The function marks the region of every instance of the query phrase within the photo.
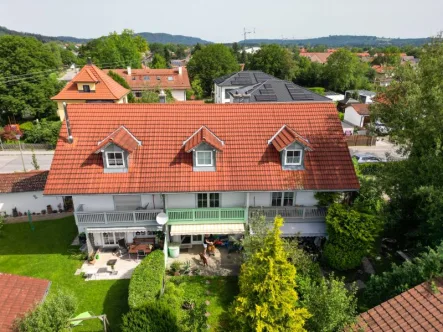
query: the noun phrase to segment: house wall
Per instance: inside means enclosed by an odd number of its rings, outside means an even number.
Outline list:
[[[187,194],[184,193],[180,194],[170,194],[166,195],[166,208],[195,208],[196,206],[196,194]]]
[[[362,127],[363,125],[363,116],[360,115],[356,112],[352,106],[349,106],[345,108],[344,120],[356,126]]]
[[[325,97],[332,100],[336,102],[343,100],[344,100],[344,97],[346,96],[342,95],[326,95]]]
[[[76,212],[80,204],[83,204],[83,212],[101,212],[114,211],[115,209],[113,195],[77,195],[73,197],[74,210],[75,208]],[[141,194],[141,204],[144,208],[147,204],[148,205],[147,209],[161,209],[164,207],[162,198],[160,194],[147,194]]]
[[[96,89],[96,84],[94,83],[80,83],[82,82],[78,83],[77,84],[78,91],[83,91],[83,86],[85,85],[89,86],[90,90],[91,91],[95,91]]]
[[[222,86],[224,87],[219,86],[216,84],[214,84],[214,89],[215,95],[214,102],[218,104],[230,103],[231,101],[231,99],[230,98],[226,98],[225,95],[226,90],[237,89],[241,87],[239,86]]]
[[[172,93],[173,98],[179,101],[186,101],[186,90],[171,90],[171,95]]]
[[[252,207],[260,207],[271,206],[271,193],[269,192],[253,192],[255,193],[250,193],[249,202],[249,206]]]
[[[63,209],[63,200],[62,196],[43,196],[43,191],[32,191],[34,192],[11,193],[4,193],[0,194],[0,212],[4,212],[9,215],[12,215],[12,209],[17,208],[18,212],[26,213],[28,210],[32,213],[41,213],[41,210],[46,210],[47,205],[51,205],[53,210],[58,209],[58,204],[61,204]]]
[[[311,206],[315,206],[318,202],[318,201],[314,196],[315,192],[311,191],[300,191],[296,192],[296,205]]]
[[[63,121],[65,117],[64,112],[63,104],[64,102],[67,104],[75,104],[86,103],[86,100],[65,100],[61,101],[57,101],[57,113],[59,116],[61,121]]]

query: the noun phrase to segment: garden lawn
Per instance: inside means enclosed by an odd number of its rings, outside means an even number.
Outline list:
[[[127,302],[129,280],[84,281],[82,277],[74,275],[76,269],[80,268],[82,261],[71,259],[68,250],[77,233],[77,228],[74,221],[74,216],[56,220],[34,222],[35,230],[31,231],[29,223],[6,224],[0,233],[0,272],[22,275],[51,280],[50,293],[58,289],[66,290],[74,294],[78,300],[78,309],[76,314],[86,311],[90,311],[97,315],[106,314],[111,325],[112,331],[118,331],[121,321],[121,315],[129,310]],[[102,331],[100,321],[95,320],[84,323],[72,331]]]
[[[182,276],[180,277],[170,277],[170,281],[177,285],[184,290],[184,298],[181,300],[191,300],[197,305],[209,300],[209,305],[206,306],[207,310],[206,311],[210,314],[208,318],[208,323],[210,327],[209,331],[226,331],[227,324],[229,320],[228,309],[234,298],[238,293],[238,277],[217,277],[189,276]],[[185,310],[179,309],[178,315],[180,319],[186,314]]]

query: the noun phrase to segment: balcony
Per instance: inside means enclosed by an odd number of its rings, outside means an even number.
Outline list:
[[[308,222],[310,221],[317,222],[321,221],[324,222],[327,211],[327,209],[323,207],[293,207],[290,206],[286,207],[249,207],[249,215],[250,217],[256,213],[263,214],[268,219],[274,220],[275,216],[280,215],[288,222]]]
[[[167,213],[169,218],[168,224],[193,223],[245,223],[247,219],[247,210],[244,208],[201,208],[197,209],[167,209]]]
[[[147,225],[156,224],[156,217],[159,213],[164,211],[162,209],[148,210],[124,211],[93,212],[87,212],[83,211],[83,207],[84,206],[80,205],[75,213],[74,213],[77,225],[87,225],[91,226],[100,225]]]

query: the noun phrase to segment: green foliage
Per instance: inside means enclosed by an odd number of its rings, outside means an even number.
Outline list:
[[[110,34],[90,41],[85,45],[82,45],[79,50],[79,57],[84,59],[91,58],[95,64],[102,67],[107,66],[105,67],[123,68],[127,66],[130,66],[134,68],[141,68],[142,54],[148,50],[148,45],[145,39],[140,36],[134,34],[132,30],[124,29],[120,35],[115,32]]]
[[[371,308],[423,282],[431,279],[435,277],[443,275],[443,243],[442,243],[434,249],[429,248],[428,251],[421,254],[417,257],[400,265],[392,264],[392,271],[384,272],[380,275],[373,275],[367,284],[363,297],[366,307]]]
[[[338,114],[340,121],[344,121],[344,113],[343,112],[339,112]]]
[[[150,65],[150,68],[155,69],[163,69],[168,67],[167,64],[166,59],[161,55],[157,53],[155,54],[154,55],[152,61]]]
[[[142,261],[135,269],[129,285],[129,297],[128,301],[131,309],[138,309],[142,308],[158,299],[162,291],[165,272],[165,260],[163,251],[159,250],[155,250],[144,259]]]
[[[266,73],[274,76],[281,79],[291,80],[293,78],[295,69],[295,64],[290,53],[287,49],[275,44],[261,46],[261,49],[251,56],[248,66],[248,69],[256,70],[260,70]]]
[[[343,279],[336,278],[332,275],[327,278],[320,278],[318,282],[309,279],[299,282],[300,304],[309,311],[313,316],[306,321],[306,330],[316,332],[328,332],[341,331],[355,321],[357,305],[357,300],[356,295],[357,289],[355,285],[351,286],[349,290],[347,289]]]
[[[55,114],[56,110],[56,104],[49,99],[58,93],[63,85],[57,79],[57,71],[61,65],[61,61],[56,52],[52,51],[51,47],[43,44],[39,41],[30,37],[8,36],[0,36],[0,105],[2,105],[2,110],[0,122],[7,123],[9,118],[13,117],[19,121],[25,117],[45,117]]]
[[[34,126],[33,122],[29,121],[27,122],[23,122],[25,123],[20,124],[20,126],[19,126],[21,131],[22,131],[25,135],[27,131],[31,131],[34,127]]]
[[[376,216],[358,212],[343,205],[335,203],[329,207],[326,219],[328,238],[324,252],[324,257],[330,266],[339,270],[345,270],[357,267],[364,256],[373,253],[375,240],[382,229],[382,220]]]
[[[213,86],[213,80],[221,76],[238,71],[239,67],[235,57],[231,53],[229,48],[221,44],[213,44],[201,48],[200,50],[196,51],[187,66],[188,72],[190,76],[191,80],[193,80],[197,77],[200,79],[202,88],[206,96],[210,96]]]
[[[37,160],[34,150],[32,148],[32,159],[31,163],[35,170],[39,170],[40,168],[40,167]]]
[[[299,246],[299,243],[297,239],[283,239],[283,243],[284,249],[288,257],[288,261],[292,263],[296,267],[297,271],[296,279],[297,283],[301,282],[302,280],[307,279],[315,281],[319,280],[322,276],[320,267],[316,261],[316,256],[309,253]]]
[[[39,331],[43,332],[64,331],[68,331],[68,319],[71,319],[77,308],[77,301],[73,295],[59,291],[53,294],[52,294],[42,303],[38,304],[36,308],[28,313],[23,317],[16,320],[15,325],[15,330],[19,332],[30,332]]]
[[[318,201],[318,205],[321,206],[328,206],[334,203],[338,203],[340,202],[341,194],[337,192],[316,192],[314,195],[315,199]]]
[[[325,88],[321,87],[312,87],[307,89],[311,90],[313,92],[318,94],[324,96],[325,92]]]
[[[180,331],[178,324],[178,320],[176,315],[167,303],[159,302],[151,303],[139,309],[133,309],[123,316],[121,330],[123,332],[176,332]]]
[[[5,220],[3,215],[0,215],[0,233],[1,235],[2,229],[4,227],[5,221],[3,220]]]
[[[159,103],[159,95],[160,91],[158,90],[149,90],[143,92],[141,97],[134,100],[135,103]],[[168,103],[172,103],[176,100],[172,97],[171,91],[169,90],[165,90],[166,98],[166,102]]]
[[[274,228],[265,238],[261,248],[255,251],[245,262],[242,266],[239,281],[240,292],[234,303],[234,318],[240,331],[304,331],[305,320],[310,317],[308,310],[298,307],[298,296],[295,290],[296,284],[295,280],[296,274],[296,269],[287,259],[287,255],[283,248],[283,241],[280,236],[280,228],[283,224],[283,219],[278,215],[274,222]]]
[[[44,119],[37,123],[31,130],[26,132],[25,142],[30,143],[46,143],[55,146],[57,142],[61,125],[61,121],[48,121]]]
[[[378,180],[373,177],[364,176],[360,176],[359,179],[360,185],[360,189],[356,198],[354,201],[353,208],[361,212],[372,214],[377,214],[381,213],[384,206],[385,206],[385,202],[382,195],[383,191],[380,184]]]
[[[69,66],[73,64],[78,64],[79,62],[77,57],[71,50],[65,49],[61,49],[60,52],[61,63],[62,61],[63,65],[65,65]]]
[[[364,164],[359,164],[358,166],[362,175],[371,175],[371,176],[375,175],[375,176],[380,174],[383,170],[384,166],[385,168],[386,163],[362,163]]]
[[[190,310],[188,315],[181,321],[182,327],[182,332],[203,332],[208,330],[207,317],[205,316],[206,312],[206,306],[203,302],[199,304],[196,304],[194,308]]]
[[[108,74],[111,78],[125,88],[131,90],[130,86],[129,85],[125,79],[113,71],[109,71]],[[132,92],[131,91],[128,95],[128,103],[133,103],[135,102],[135,98]]]
[[[293,82],[302,86],[324,86],[324,76],[323,78],[324,65],[320,63],[309,61],[311,60],[307,58],[302,56],[295,56],[296,66],[296,70],[295,77],[293,80]]]
[[[204,92],[202,87],[202,83],[199,77],[195,77],[192,81],[191,85],[194,95],[196,99],[202,99],[204,96]]]

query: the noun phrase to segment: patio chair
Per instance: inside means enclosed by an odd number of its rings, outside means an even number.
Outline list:
[[[116,254],[118,257],[122,256],[127,253],[128,253],[128,245],[126,243],[125,239],[121,239],[119,240],[118,241],[118,246]]]
[[[137,253],[137,259],[141,259],[140,258],[142,259],[146,257],[146,254],[144,250],[138,250]]]

